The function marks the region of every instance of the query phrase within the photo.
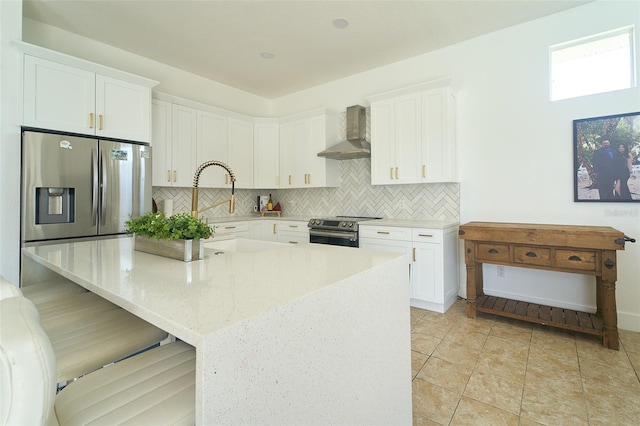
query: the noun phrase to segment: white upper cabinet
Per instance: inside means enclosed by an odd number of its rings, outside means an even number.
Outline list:
[[[225,116],[206,111],[198,110],[197,115],[197,166],[202,163],[213,160],[221,161],[227,164],[229,155],[228,151],[228,120]],[[202,172],[199,182],[199,187],[218,188],[224,188],[230,184],[230,176],[223,168],[212,166]]]
[[[279,156],[280,134],[278,119],[260,118],[254,119],[254,187],[268,189],[280,187],[279,176],[279,168],[280,160]]]
[[[142,78],[134,76],[128,80],[124,72],[122,78],[116,78],[93,71],[95,64],[88,69],[25,54],[24,59],[24,118],[22,123],[26,126],[144,142],[150,142],[151,128],[151,87],[156,84],[149,79],[148,84],[139,84]],[[72,58],[70,62],[84,62]],[[66,55],[59,55],[64,59]]]
[[[449,85],[450,81],[446,79],[409,88],[377,95],[369,98],[371,102],[371,153],[372,184],[411,184],[429,182],[450,182],[456,180],[456,155],[455,132],[454,101]]]
[[[228,145],[229,153],[228,164],[235,174],[236,180],[236,188],[250,189],[254,187],[254,158],[253,151],[254,147],[253,136],[253,121],[250,119],[242,119],[233,117],[229,118],[228,135]]]
[[[235,188],[253,188],[253,120],[249,117],[168,95],[156,94],[157,99],[153,100],[153,110],[154,186],[170,186],[189,187],[193,186],[193,178],[198,166],[208,161],[219,161],[228,165],[236,177]],[[210,166],[203,170],[199,179],[199,188],[231,188],[231,179],[224,167]],[[171,118],[167,120],[166,105],[170,105]],[[166,153],[164,157],[156,154],[156,150]],[[155,147],[159,143],[163,143],[165,148]],[[167,121],[172,122],[169,131]]]
[[[288,117],[281,120],[280,133],[280,188],[331,187],[336,187],[340,184],[339,167],[338,161],[318,157],[317,153],[338,142],[337,124],[337,114],[324,108],[304,114]]]

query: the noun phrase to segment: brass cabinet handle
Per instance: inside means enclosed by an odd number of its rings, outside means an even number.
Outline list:
[[[308,182],[306,183],[311,184],[311,174],[308,174]]]
[[[235,226],[225,226],[225,229],[234,229],[237,227]]]
[[[421,237],[425,237],[432,238],[433,236],[433,234],[419,234],[417,235]]]
[[[395,178],[393,176],[393,168],[390,168],[390,179],[391,179]]]
[[[290,228],[296,228],[299,226],[297,225],[289,225]]]
[[[292,183],[292,177],[290,174],[288,177],[288,182],[290,186]]]
[[[289,241],[290,244],[298,244],[298,242],[296,241]]]
[[[497,254],[498,252],[499,251],[494,248],[490,248],[488,252],[492,254]]]
[[[90,113],[89,127],[91,129],[95,128],[94,127],[94,113]]]
[[[167,170],[167,182],[171,182],[171,170]]]
[[[413,248],[413,260],[415,263],[416,259],[416,248]]]
[[[425,178],[426,176],[426,165],[422,165],[422,177]]]
[[[395,179],[398,179],[398,167],[396,167],[395,170]]]
[[[99,116],[99,130],[103,130],[103,116],[101,113]]]
[[[378,234],[387,235],[391,233],[388,231],[377,231]]]
[[[173,173],[174,175],[174,182],[177,182],[177,172],[175,169]]]
[[[273,227],[273,234],[276,234],[276,225],[274,222]]]

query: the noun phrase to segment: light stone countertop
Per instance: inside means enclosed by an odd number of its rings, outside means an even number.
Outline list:
[[[412,419],[409,293],[409,276],[405,254],[314,244],[293,245],[238,239],[234,251],[222,251],[221,246],[206,249],[204,260],[185,262],[134,251],[132,237],[45,245],[22,248],[23,263],[34,262],[68,278],[196,347],[196,424],[410,424]]]
[[[360,226],[366,225],[381,226],[397,227],[420,228],[445,229],[458,226],[460,222],[452,220],[432,220],[410,219],[378,219],[369,221],[361,222]]]
[[[295,244],[267,243],[275,247],[264,250],[218,254],[221,250],[205,248],[205,260],[184,262],[133,250],[133,237],[121,238],[47,245],[23,248],[25,255],[150,322],[195,346],[206,336],[227,326],[257,315],[264,311],[285,305],[295,299],[398,257],[394,253],[380,252],[373,254],[369,251],[318,244]]]

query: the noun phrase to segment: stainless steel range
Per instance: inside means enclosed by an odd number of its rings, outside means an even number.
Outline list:
[[[349,247],[359,247],[358,224],[362,222],[381,218],[377,217],[365,217],[343,216],[335,216],[335,217],[311,219],[308,224],[310,235],[310,243],[346,246]]]

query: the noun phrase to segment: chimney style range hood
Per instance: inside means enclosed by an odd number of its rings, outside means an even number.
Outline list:
[[[345,160],[363,158],[369,158],[371,155],[371,146],[370,142],[366,140],[366,111],[365,107],[355,105],[347,108],[346,113],[346,135],[347,139],[317,154],[317,156],[335,160]]]

